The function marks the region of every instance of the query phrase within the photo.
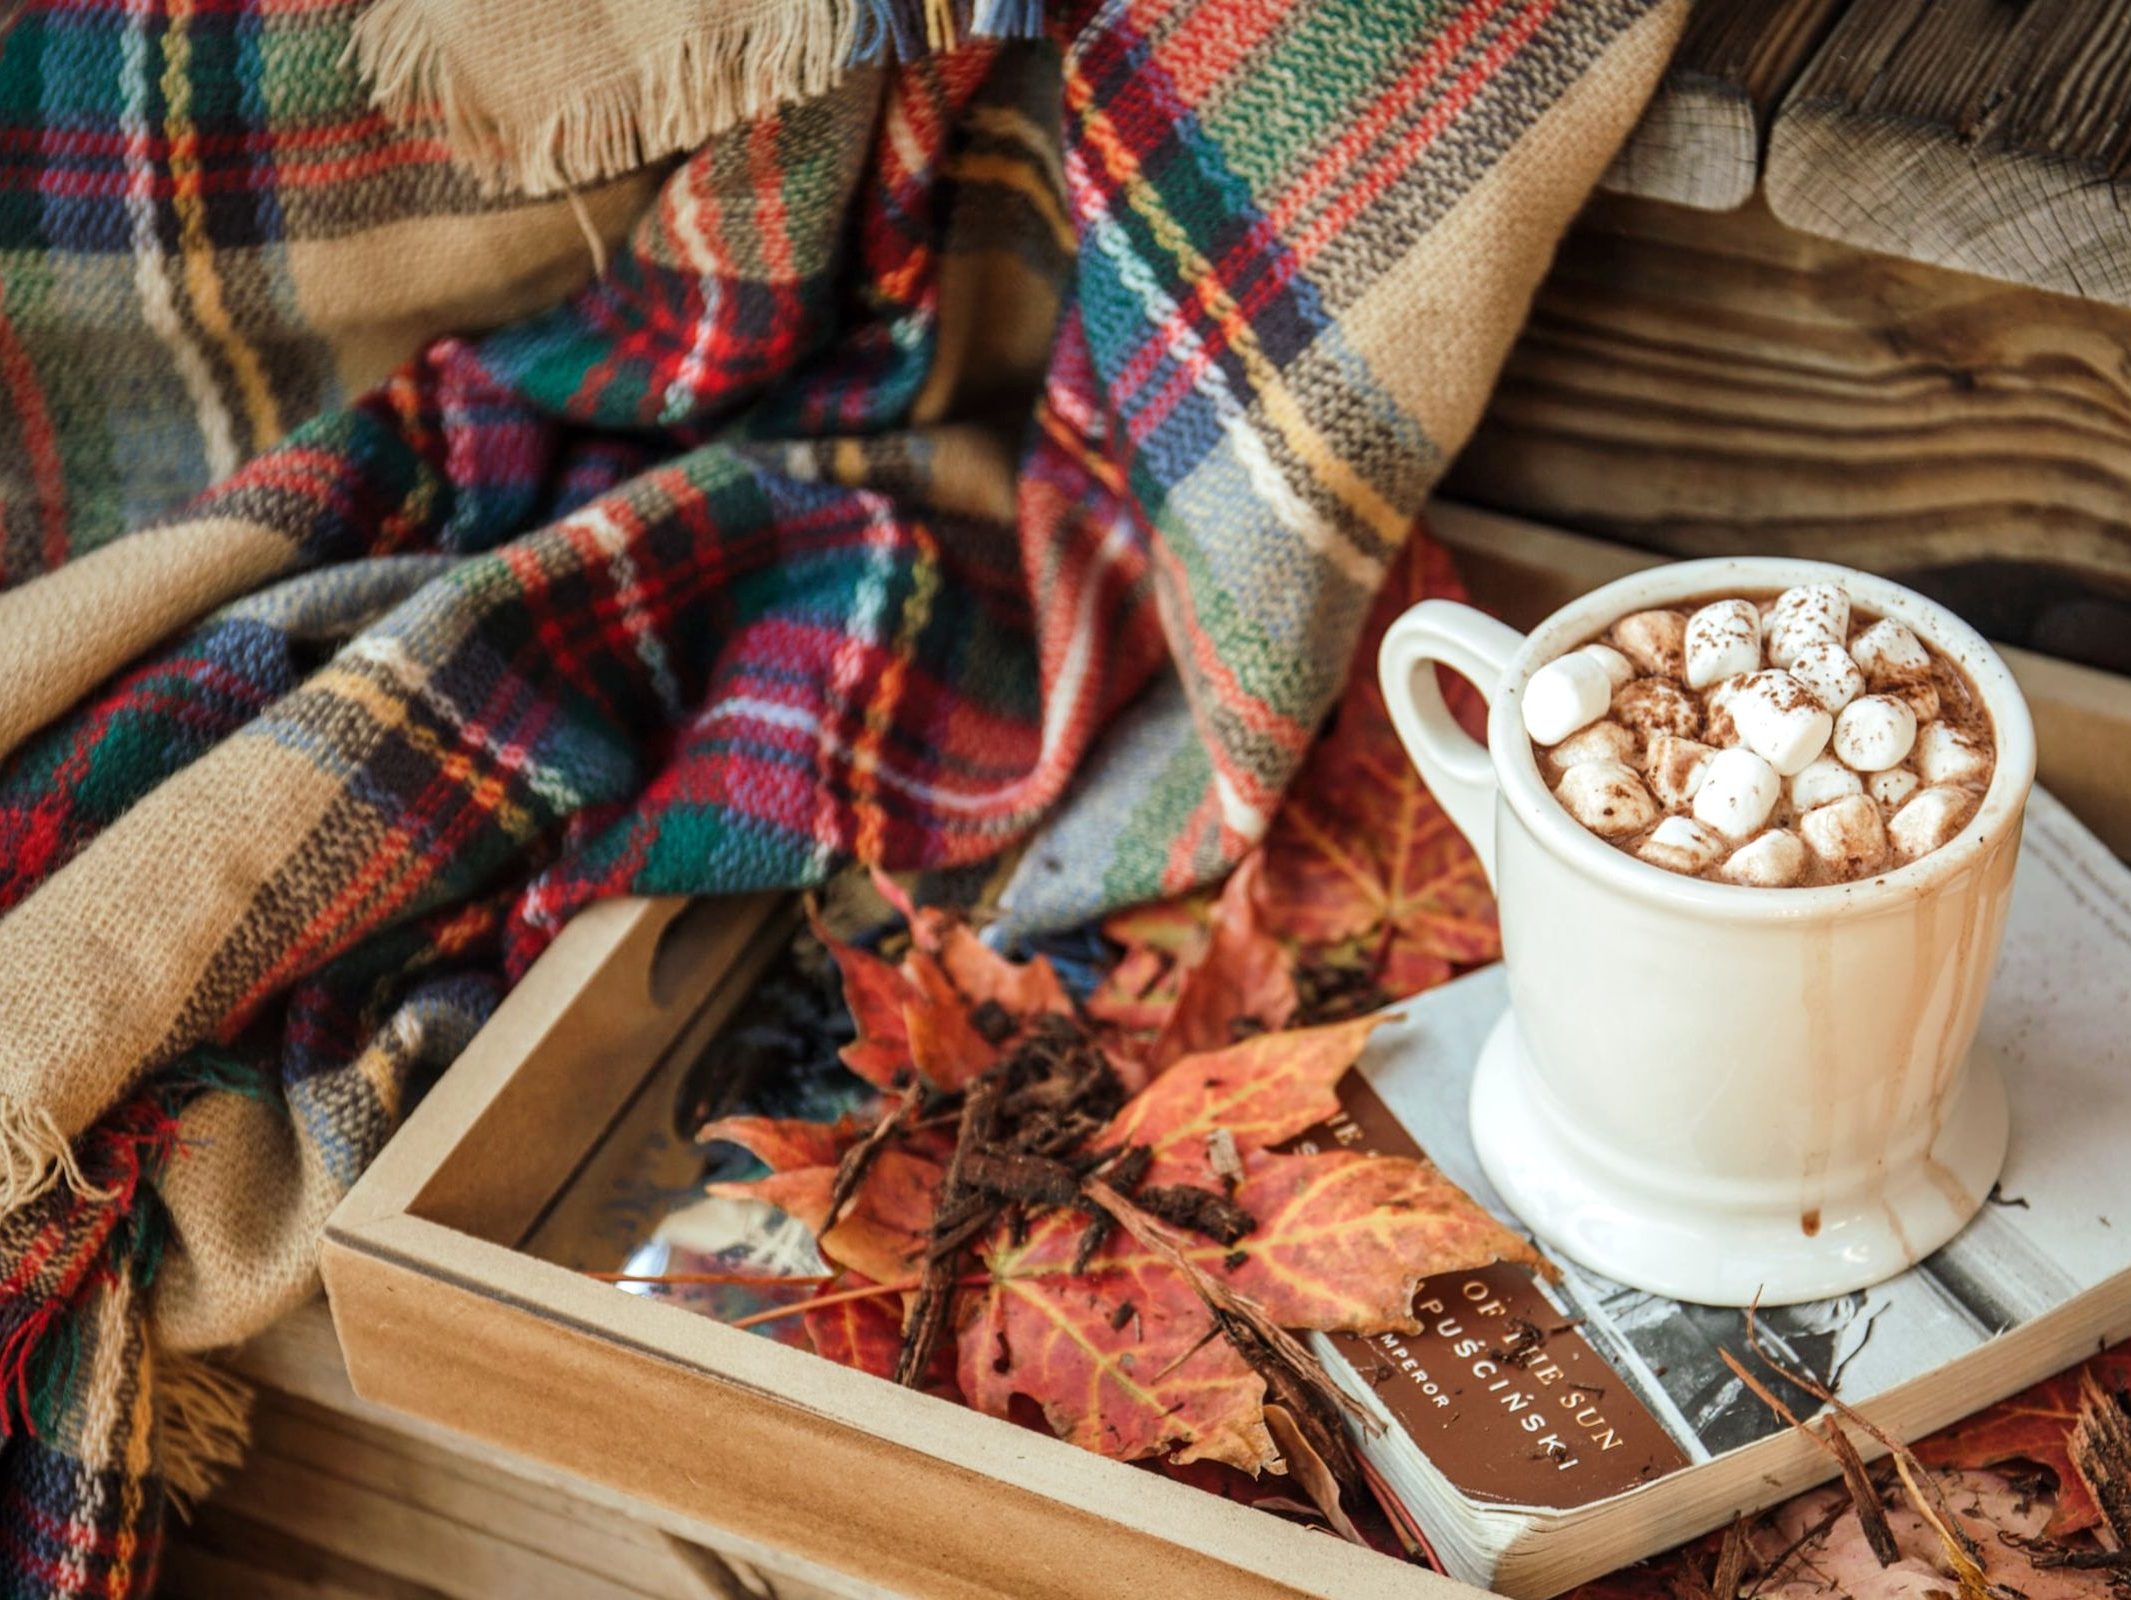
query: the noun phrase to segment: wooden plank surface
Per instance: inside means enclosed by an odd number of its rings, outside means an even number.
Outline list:
[[[2131,163],[2131,0],[1875,0],[1851,5],[1791,90],[1772,131],[1764,186],[1774,214],[1792,227],[1854,244],[1997,279],[2131,306],[2131,228],[2126,225],[2126,166]]]
[[[352,1391],[326,1304],[320,1299],[299,1309],[235,1355],[233,1366],[257,1388],[253,1450],[246,1462],[189,1521],[174,1527],[163,1593],[178,1600],[222,1600],[238,1594],[268,1600],[464,1600],[468,1596],[584,1595],[602,1600],[827,1600],[859,1591],[819,1586],[816,1575],[766,1570],[749,1554],[712,1550],[697,1542],[713,1530],[676,1531],[670,1518],[570,1475],[364,1400]]]
[[[1728,210],[1744,204],[1755,191],[1774,113],[1788,88],[1851,0],[1701,0],[1690,16],[1673,61],[1639,123],[1602,182],[1606,189],[1703,209]]]
[[[2131,670],[2131,311],[1861,252],[1783,227],[1760,203],[1721,215],[1621,197],[1599,197],[1565,241],[1479,428],[1447,480],[1452,497],[1675,556],[1781,552],[1841,561],[1893,575],[1951,603],[1990,637],[2117,670]]]

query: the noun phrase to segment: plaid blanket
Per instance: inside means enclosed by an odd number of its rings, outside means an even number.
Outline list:
[[[1010,888],[1016,924],[1035,929],[1208,880],[1260,834],[1330,701],[1373,593],[1443,462],[1469,431],[1553,244],[1663,67],[1684,0],[1113,1],[1052,16],[1042,41],[963,40],[971,21],[1033,22],[1026,5],[814,7],[857,58],[825,91],[716,133],[668,168],[597,276],[553,246],[573,204],[504,197],[442,165],[434,127],[372,118],[344,56],[348,7],[44,0],[0,56],[0,375],[13,401],[0,441],[0,826],[0,1595],[136,1595],[153,1584],[163,1504],[235,1441],[229,1403],[187,1358],[246,1337],[314,1291],[317,1230],[405,1111],[570,915],[596,897],[812,884],[848,862],[952,868],[1030,844]],[[573,182],[662,152],[647,123],[625,142],[550,153]],[[332,407],[362,349],[491,324],[433,339],[355,401]],[[653,184],[628,178],[582,201],[596,236],[604,213]]]

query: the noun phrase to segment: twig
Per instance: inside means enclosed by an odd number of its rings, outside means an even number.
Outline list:
[[[1774,1372],[1823,1403],[1883,1447],[1901,1469],[1904,1456],[1915,1460],[1907,1447],[1807,1373],[1792,1371],[1767,1353],[1760,1343],[1756,1315],[1757,1306],[1747,1307],[1746,1334],[1749,1349]],[[1981,1551],[1945,1503],[1936,1480],[1927,1474],[1924,1481],[1931,1484],[1930,1511],[1920,1502],[1917,1507],[1935,1527],[1952,1540],[1972,1566],[1978,1563]],[[1914,1499],[1922,1495],[1914,1475],[1906,1470],[1901,1474]]]
[[[865,1138],[846,1151],[839,1162],[832,1189],[828,1213],[832,1225],[839,1220],[880,1151],[904,1124],[917,1105],[923,1092],[922,1082],[913,1079],[895,1104]]]
[[[819,1295],[783,1306],[770,1308],[737,1319],[725,1325],[737,1329],[745,1329],[855,1300],[908,1293],[921,1287],[918,1277],[892,1282],[863,1285]],[[988,1275],[972,1273],[955,1280],[953,1287],[980,1287],[993,1281]]]
[[[1868,1545],[1883,1568],[1897,1564],[1902,1558],[1877,1488],[1872,1483],[1857,1449],[1833,1417],[1823,1420],[1821,1431],[1840,1465],[1844,1481],[1856,1508]]]
[[[613,1284],[642,1283],[681,1286],[704,1286],[717,1285],[766,1288],[827,1283],[833,1281],[833,1274],[793,1275],[736,1272],[695,1272],[656,1274],[598,1271],[587,1271],[583,1275],[595,1281]]]
[[[1772,1580],[1781,1575],[1793,1558],[1798,1556],[1809,1543],[1826,1535],[1845,1512],[1846,1507],[1839,1500],[1820,1518],[1802,1532],[1763,1569],[1747,1599],[1751,1600]]]
[[[905,1388],[919,1385],[950,1319],[955,1276],[963,1248],[959,1243],[950,1249],[929,1251],[916,1294],[907,1312],[894,1380]],[[977,1078],[965,1095],[962,1122],[940,1189],[935,1218],[962,1217],[966,1207],[980,1203],[966,1174],[972,1154],[991,1142],[1000,1084],[996,1077]],[[998,1207],[991,1203],[985,1209],[995,1217]]]
[[[1836,1461],[1868,1543],[1883,1568],[1902,1559],[1878,1494],[1871,1484],[1856,1449],[1831,1417],[1818,1432],[1805,1423],[1731,1352],[1720,1348],[1719,1355],[1732,1372],[1782,1420],[1817,1444]]]
[[[1165,1228],[1099,1177],[1083,1181],[1083,1192],[1138,1240],[1181,1273],[1211,1310],[1233,1317],[1250,1329],[1265,1345],[1338,1406],[1353,1415],[1372,1433],[1382,1433],[1383,1425],[1363,1405],[1339,1386],[1311,1353],[1252,1300],[1214,1279],[1187,1257]]]
[[[770,1308],[738,1319],[727,1325],[737,1329],[747,1329],[769,1322],[855,1300],[885,1295],[909,1292],[919,1287],[917,1278],[893,1283],[865,1285],[815,1296],[786,1306]]]
[[[1743,1517],[1736,1516],[1727,1529],[1720,1548],[1711,1587],[1717,1600],[1738,1600],[1749,1550]]]

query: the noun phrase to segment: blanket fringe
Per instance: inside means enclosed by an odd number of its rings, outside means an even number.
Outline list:
[[[685,22],[654,29],[620,60],[585,62],[581,73],[550,95],[498,80],[512,59],[508,51],[469,61],[448,42],[467,31],[460,12],[471,0],[379,0],[354,24],[346,57],[371,82],[371,102],[398,125],[437,115],[454,159],[491,189],[513,187],[530,196],[554,195],[615,178],[667,156],[692,150],[716,133],[790,102],[829,92],[852,65],[954,48],[965,37],[1036,38],[1044,32],[1044,0],[776,0],[772,3],[699,0]],[[496,0],[493,25],[518,29],[541,26],[549,6],[559,8],[565,27],[578,0]]]
[[[372,84],[372,103],[402,124],[435,108],[455,159],[493,188],[510,185],[529,195],[550,195],[617,177],[670,154],[691,149],[721,130],[766,113],[779,104],[825,93],[839,82],[858,42],[858,0],[792,0],[776,5],[710,11],[655,52],[646,52],[629,72],[588,80],[523,123],[495,117],[482,103],[478,76],[443,50],[431,0],[381,0],[356,22],[348,50]]]
[[[250,1441],[253,1388],[226,1370],[200,1357],[158,1349],[154,1356],[154,1397],[161,1438],[159,1464],[172,1503],[183,1514],[209,1494],[230,1470],[240,1464]]]
[[[39,1199],[61,1184],[86,1199],[109,1200],[115,1192],[90,1183],[79,1165],[70,1139],[48,1109],[15,1101],[0,1101],[0,1216],[7,1216]]]

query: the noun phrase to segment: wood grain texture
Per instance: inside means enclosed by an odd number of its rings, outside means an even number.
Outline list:
[[[1701,0],[1690,16],[1672,64],[1642,118],[1602,182],[1606,189],[1709,210],[1729,210],[1744,204],[1755,192],[1773,113],[1786,90],[1851,0]]]
[[[831,1593],[800,1577],[765,1571],[736,1555],[715,1553],[562,1473],[364,1401],[353,1392],[323,1300],[304,1306],[236,1354],[233,1365],[257,1390],[253,1448],[243,1465],[189,1521],[174,1525],[161,1593],[173,1600],[478,1600],[580,1595],[586,1600],[830,1600]]]
[[[2131,226],[2127,226],[2125,174],[2131,159],[2131,0],[1878,0],[1851,6],[1791,90],[1772,131],[1764,186],[1774,214],[1790,226],[1860,246],[2039,288],[2131,306]]]
[[[1484,420],[1446,485],[1456,498],[1670,554],[1791,553],[1844,561],[1900,577],[1953,604],[1992,637],[2122,671],[2131,669],[2131,312],[1860,252],[1783,228],[1758,204],[1722,216],[1625,198],[1600,198],[1566,240]]]

